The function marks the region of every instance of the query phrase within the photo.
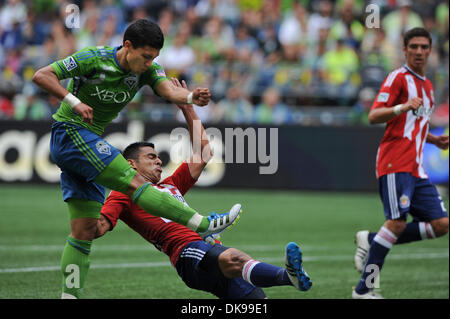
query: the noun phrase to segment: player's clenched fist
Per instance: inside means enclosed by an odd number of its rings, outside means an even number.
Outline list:
[[[406,111],[413,110],[417,110],[422,104],[422,99],[417,97],[415,97],[405,103],[404,102],[404,106],[403,110]]]
[[[92,124],[93,120],[93,109],[89,106],[83,103],[80,103],[73,108],[82,118],[84,123],[85,122],[91,124]]]
[[[208,104],[211,98],[211,94],[208,88],[195,88],[193,92],[193,103],[199,106],[204,106]]]

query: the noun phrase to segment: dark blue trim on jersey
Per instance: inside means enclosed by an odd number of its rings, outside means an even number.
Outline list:
[[[118,49],[119,49],[123,46],[117,46],[119,47],[115,47],[113,51],[114,60],[119,68],[122,72],[127,73],[121,66],[117,58],[117,53]]]
[[[423,81],[427,80],[426,79],[426,77],[425,76],[421,76],[415,72],[410,69],[405,62],[404,66],[408,71]]]
[[[56,62],[56,63],[61,70],[63,74],[63,78],[66,78],[64,69],[62,68],[58,62]]]

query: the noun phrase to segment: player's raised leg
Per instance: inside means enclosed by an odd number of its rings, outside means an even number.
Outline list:
[[[187,227],[197,232],[202,236],[206,236],[212,233],[219,232],[233,224],[237,219],[241,212],[240,206],[234,206],[227,213],[210,216],[204,216],[198,213],[193,209],[172,197],[170,194],[158,191],[148,182],[132,168],[122,155],[118,154],[112,161],[95,179],[96,182],[109,188],[129,195],[133,201],[145,210],[153,215],[170,219]]]
[[[309,290],[312,284],[310,278],[303,269],[301,251],[295,243],[289,243],[286,248],[285,263],[286,261],[286,268],[283,268],[253,259],[250,256],[239,250],[234,248],[229,248],[220,253],[218,257],[219,267],[226,278],[235,278],[241,275],[244,280],[253,285],[258,287],[289,286],[293,286],[301,291],[305,291]],[[224,247],[219,245],[216,247]]]

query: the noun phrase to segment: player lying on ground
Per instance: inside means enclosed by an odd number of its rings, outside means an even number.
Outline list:
[[[403,50],[406,58],[406,65],[390,73],[383,83],[379,93],[369,113],[370,123],[387,123],[386,130],[378,151],[377,160],[377,176],[379,180],[379,193],[384,206],[386,221],[378,232],[361,231],[356,234],[357,250],[355,256],[355,266],[363,274],[351,297],[357,299],[377,299],[382,297],[374,292],[367,280],[375,265],[380,272],[385,259],[393,245],[439,237],[448,233],[449,219],[441,197],[429,180],[422,165],[424,142],[432,143],[444,151],[449,148],[449,135],[436,136],[428,132],[430,117],[434,109],[433,85],[425,76],[427,60],[431,52],[431,36],[424,28],[415,28],[408,31],[404,36]],[[408,213],[413,216],[413,222],[406,223]]]
[[[152,61],[159,55],[164,42],[164,38],[159,26],[142,18],[131,24],[125,31],[122,46],[114,48],[106,46],[88,47],[64,59],[38,70],[32,78],[36,84],[61,100],[61,105],[53,117],[56,121],[52,126],[50,150],[53,161],[61,168],[61,184],[64,198],[68,205],[71,231],[66,243],[61,260],[61,266],[63,274],[63,297],[78,297],[83,287],[90,263],[89,256],[105,194],[105,187],[129,195],[133,201],[145,210],[155,215],[165,217],[184,225],[205,236],[222,230],[235,220],[239,212],[231,212],[210,217],[201,216],[193,209],[180,203],[167,193],[159,192],[149,185],[144,177],[138,174],[123,157],[118,150],[101,138],[105,128],[133,98],[139,89],[146,85],[150,86],[156,94],[175,103],[194,103],[198,105],[207,105],[211,96],[208,89],[198,88],[191,92],[182,87],[176,87],[166,78],[163,68]],[[79,274],[79,281],[75,284],[67,282],[69,276],[75,271]],[[67,89],[62,86],[60,80],[71,78]]]
[[[291,285],[302,291],[308,290],[311,286],[311,280],[303,269],[301,251],[295,243],[289,243],[286,247],[286,269],[254,260],[248,255],[238,249],[225,247],[220,244],[212,245],[203,241],[199,235],[186,227],[166,219],[147,214],[127,196],[117,191],[112,191],[106,200],[101,212],[97,235],[101,236],[115,227],[119,218],[157,248],[169,256],[173,265],[182,279],[189,287],[209,292],[220,298],[264,298],[266,294],[258,287],[265,287]],[[185,117],[188,124],[191,140],[196,136],[203,136],[201,143],[201,149],[195,150],[193,155],[188,161],[181,164],[175,172],[169,177],[160,182],[162,162],[154,148],[153,144],[144,142],[131,144],[123,152],[124,157],[129,161],[130,165],[149,181],[155,189],[171,195],[183,203],[187,205],[183,197],[194,184],[199,177],[211,156],[208,140],[192,105],[179,105]],[[200,124],[196,126],[199,131],[195,133],[194,121]],[[241,209],[238,203],[233,209]],[[195,158],[202,160],[195,162]]]

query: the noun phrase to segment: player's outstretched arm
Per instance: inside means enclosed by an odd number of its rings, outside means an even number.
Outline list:
[[[155,89],[158,94],[162,97],[171,102],[175,104],[191,104],[193,103],[199,106],[204,106],[208,104],[210,100],[211,96],[210,92],[208,88],[196,88],[191,93],[187,88],[175,86],[171,81],[162,81]]]
[[[405,103],[401,104],[391,107],[382,107],[371,109],[368,116],[370,124],[374,124],[385,123],[397,116],[410,110],[417,110],[422,104],[422,98],[413,98]]]
[[[199,118],[194,109],[192,104],[176,104],[181,110],[187,123],[189,130],[191,143],[193,148],[193,156],[188,160],[188,164],[191,175],[194,179],[198,179],[207,163],[212,157],[212,153],[208,139],[203,126]],[[172,77],[171,81],[174,86],[187,89],[187,83],[183,80],[181,84],[178,79]]]
[[[50,65],[37,70],[33,76],[32,81],[37,85],[59,99],[64,101],[71,105],[74,110],[83,118],[83,121],[92,124],[93,116],[93,109],[89,106],[83,103],[69,92],[67,89],[62,86],[56,74]]]

